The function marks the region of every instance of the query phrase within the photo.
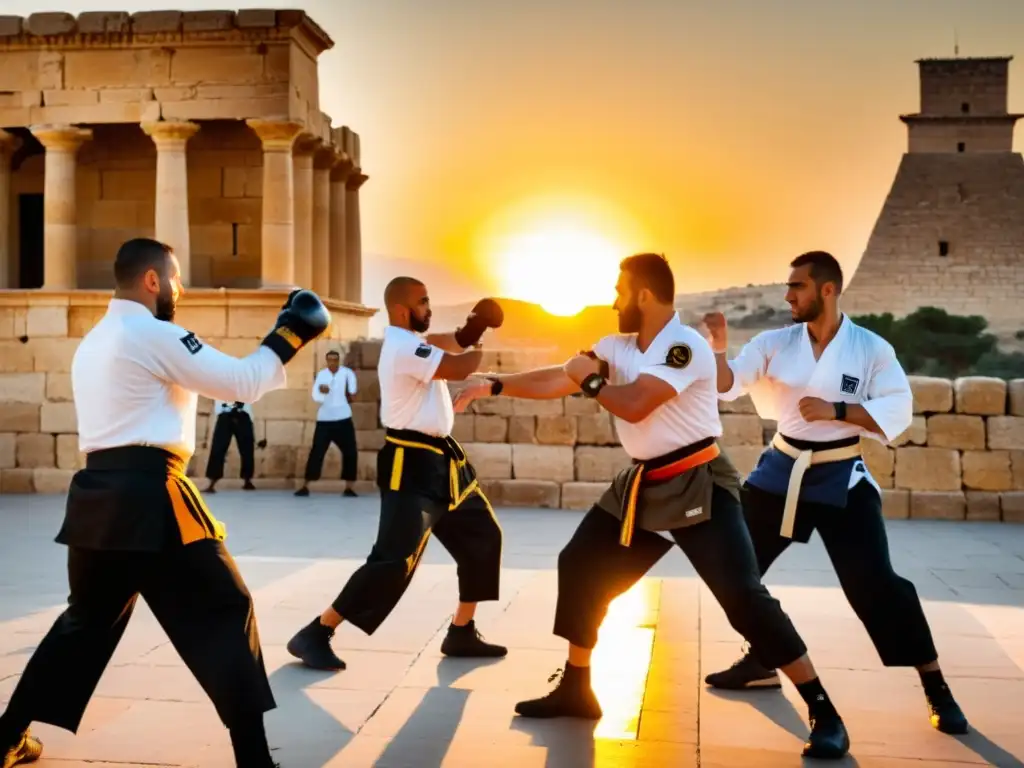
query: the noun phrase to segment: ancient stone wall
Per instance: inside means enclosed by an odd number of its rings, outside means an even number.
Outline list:
[[[919,61],[920,91],[920,112],[924,115],[978,115],[1007,114],[1007,101],[1009,60],[1001,57],[966,59],[927,59]]]
[[[263,154],[259,138],[244,122],[214,121],[204,123],[188,144],[187,162],[191,256],[191,285],[197,287],[256,288],[260,284]],[[85,289],[101,289],[111,284],[110,264],[119,246],[129,238],[155,236],[156,176],[156,150],[153,141],[138,125],[100,125],[93,128],[94,137],[79,150],[76,180],[78,284]],[[9,253],[18,253],[21,235],[18,216],[19,196],[44,193],[44,154],[29,156],[11,176]],[[19,275],[11,274],[11,284],[18,285]],[[11,270],[17,272],[17,260],[12,258]]]
[[[0,292],[0,494],[64,492],[75,470],[83,466],[85,458],[78,452],[77,423],[69,373],[73,355],[81,338],[105,312],[110,292],[8,292]],[[296,451],[289,441],[302,433],[306,422],[316,416],[309,395],[314,377],[328,349],[346,350],[350,340],[365,336],[371,310],[328,300],[334,322],[325,337],[301,351],[288,367],[288,387],[268,394],[253,407],[260,426],[259,438],[268,443],[257,451],[257,470],[260,477],[290,477],[294,469]],[[176,322],[225,353],[240,357],[251,353],[274,324],[286,293],[263,290],[259,291],[191,291],[180,304]]]
[[[917,154],[905,154],[862,258],[843,296],[843,309],[852,315],[891,312],[899,318],[923,306],[936,306],[957,314],[978,314],[987,318],[995,331],[1013,331],[1024,327],[1024,317],[1020,309],[1024,300],[1024,160],[1019,153]]]
[[[135,123],[157,120],[210,120],[284,116],[304,122],[313,134],[329,140],[330,126],[319,109],[316,57],[334,43],[302,10],[251,9],[239,11],[86,12],[76,16],[59,12],[0,17],[0,51],[5,65],[0,73],[0,125],[13,126],[58,123]]]
[[[887,517],[1024,522],[1024,382],[982,378],[950,380],[911,376],[915,402],[913,425],[889,447],[865,439],[865,458],[884,495]],[[610,417],[592,401],[579,398],[535,401],[499,397],[475,402],[469,413],[457,415],[454,436],[464,445],[490,498],[496,505],[587,508],[629,459],[619,444]],[[102,312],[106,300],[97,294],[90,303],[68,305],[35,303],[24,312],[0,305],[0,493],[61,493],[81,464],[68,370],[77,340]],[[359,450],[357,491],[375,493],[376,452],[383,444],[384,432],[379,423],[379,388],[376,371],[380,342],[346,342],[359,335],[362,319],[343,317],[331,340],[318,342],[289,367],[289,388],[269,394],[255,405],[257,487],[288,490],[299,486],[314,431],[316,406],[309,393],[327,348],[340,349],[356,371],[359,385],[353,408]],[[247,355],[258,342],[253,330],[267,328],[276,309],[264,300],[258,307],[247,293],[231,304],[216,303],[213,296],[182,310],[181,323],[229,354]],[[757,416],[748,398],[721,405],[726,451],[742,473],[748,473],[774,432],[774,424]],[[213,426],[209,400],[201,399],[197,449],[189,471],[202,489]],[[340,492],[340,453],[330,448],[321,480],[310,485],[314,492]],[[520,370],[535,364],[522,353],[488,352],[484,368],[497,371]],[[234,442],[228,454],[222,488],[238,488],[239,457]]]

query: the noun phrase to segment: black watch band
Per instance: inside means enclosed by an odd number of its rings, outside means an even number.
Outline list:
[[[491,396],[499,396],[503,389],[503,383],[500,379],[496,378],[489,378],[492,383],[490,392]]]
[[[835,419],[839,421],[845,421],[847,414],[847,404],[844,402],[834,402],[835,415]]]
[[[607,382],[606,378],[599,373],[592,373],[583,379],[580,386],[582,393],[586,396],[592,398],[596,397]]]

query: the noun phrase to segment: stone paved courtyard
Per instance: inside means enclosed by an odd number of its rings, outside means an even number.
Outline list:
[[[229,545],[255,597],[261,634],[278,708],[266,717],[270,742],[283,768],[472,766],[569,768],[579,766],[795,766],[806,731],[805,709],[794,688],[728,696],[705,690],[702,675],[732,662],[740,648],[739,640],[680,552],[673,550],[639,587],[618,600],[603,628],[593,672],[606,717],[596,726],[572,721],[529,722],[513,716],[514,702],[546,691],[548,678],[564,662],[564,644],[550,634],[556,590],[555,557],[582,515],[572,511],[499,508],[505,533],[504,582],[501,602],[481,607],[478,617],[484,636],[511,647],[506,660],[478,663],[443,658],[438,649],[456,597],[454,565],[439,543],[432,542],[405,600],[375,636],[367,637],[348,626],[338,632],[334,645],[350,667],[339,674],[310,671],[294,664],[283,648],[290,635],[325,606],[367,552],[376,529],[376,498],[344,499],[335,494],[296,499],[285,491],[221,492],[207,501],[229,527]],[[916,583],[935,632],[946,675],[975,729],[968,737],[947,737],[930,729],[916,672],[884,668],[840,591],[818,539],[785,554],[766,579],[805,636],[826,686],[846,719],[854,746],[846,765],[921,768],[974,765],[1021,766],[1024,749],[1024,525],[898,521],[889,523],[895,567]],[[227,732],[142,602],[76,736],[39,724],[34,730],[47,744],[42,766],[233,766]],[[63,548],[52,542],[61,517],[62,496],[0,496],[0,700],[6,701],[30,653],[67,599]]]

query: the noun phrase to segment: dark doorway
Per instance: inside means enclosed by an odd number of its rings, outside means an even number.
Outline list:
[[[43,287],[44,271],[44,207],[42,194],[20,194],[19,199],[19,237],[20,241],[19,258],[19,289],[37,289]]]

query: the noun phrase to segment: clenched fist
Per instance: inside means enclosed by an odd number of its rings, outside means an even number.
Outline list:
[[[722,354],[726,352],[728,347],[727,328],[727,323],[724,314],[720,312],[711,312],[704,315],[703,322],[709,333],[709,342],[715,354]]]
[[[831,403],[818,398],[810,397],[805,397],[800,400],[798,405],[802,417],[807,422],[836,420],[836,415],[835,406]]]
[[[596,357],[593,358],[585,354],[579,354],[570,359],[564,364],[563,369],[568,377],[578,385],[588,376],[594,373],[600,373],[600,364]]]
[[[329,393],[330,389],[329,385],[324,384],[320,384],[322,385],[319,385],[319,391],[324,394],[325,394]]]

